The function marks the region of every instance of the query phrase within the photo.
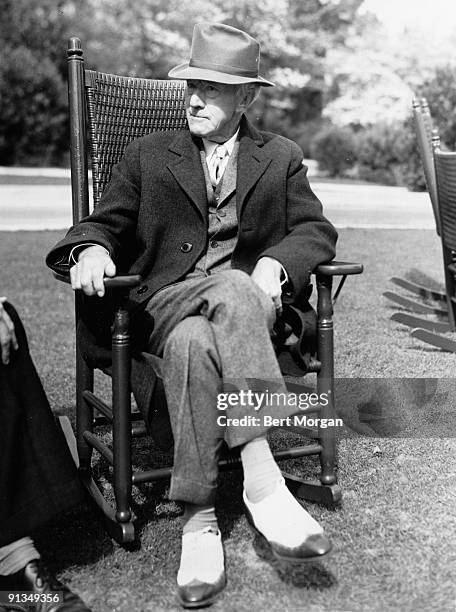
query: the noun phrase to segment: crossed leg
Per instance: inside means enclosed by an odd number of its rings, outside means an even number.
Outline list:
[[[317,522],[300,506],[286,488],[265,436],[268,427],[262,424],[264,415],[288,416],[297,411],[295,406],[264,405],[256,414],[251,406],[239,405],[230,408],[229,417],[238,418],[254,414],[258,417],[259,424],[244,427],[228,426],[223,427],[218,424],[217,398],[227,383],[240,390],[247,389],[253,381],[277,392],[287,392],[270,338],[275,312],[273,303],[255,284],[247,274],[231,269],[205,278],[188,280],[163,289],[151,299],[146,310],[154,319],[154,327],[149,343],[152,352],[163,356],[163,377],[174,440],[174,463],[170,494],[171,498],[187,502],[182,558],[178,578],[181,602],[185,604],[202,597],[207,602],[224,587],[223,554],[218,528],[214,528],[214,502],[218,470],[217,465],[222,439],[231,447],[240,446],[244,473],[244,502],[254,524],[271,544],[273,552],[279,557],[297,560],[325,555],[331,547]],[[210,533],[215,538],[206,568],[201,567],[201,552],[194,543],[196,533],[203,533],[206,547],[210,549]],[[197,552],[193,555],[187,552],[191,548]]]

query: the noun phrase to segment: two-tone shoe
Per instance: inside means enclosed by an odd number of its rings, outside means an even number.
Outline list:
[[[226,585],[226,580],[224,564],[224,554],[220,531],[207,527],[201,530],[184,534],[182,538],[182,547],[181,560],[177,578],[177,592],[179,603],[185,608],[196,608],[208,606],[216,600]]]
[[[281,479],[273,493],[257,503],[250,502],[245,492],[243,496],[247,517],[250,523],[261,536],[267,541],[272,553],[277,559],[288,562],[299,563],[310,561],[315,561],[328,556],[332,549],[332,545],[324,533],[322,528],[316,520],[312,518],[293,496],[286,486],[285,481]]]
[[[20,601],[17,608],[12,607],[11,610],[19,610],[39,612],[91,612],[81,598],[49,572],[40,560],[32,560],[23,569],[9,576],[2,576],[0,582],[0,590],[6,590],[30,593],[36,602],[32,605],[26,602],[23,608],[19,607]]]

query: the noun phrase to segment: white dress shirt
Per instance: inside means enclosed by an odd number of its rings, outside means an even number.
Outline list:
[[[206,161],[209,171],[211,181],[214,186],[220,181],[226,168],[239,133],[239,127],[235,134],[228,140],[224,143],[218,143],[202,138],[206,156]],[[225,150],[225,154],[223,158],[221,158],[218,164],[218,149],[222,146]],[[218,174],[216,175],[217,165],[218,167]]]

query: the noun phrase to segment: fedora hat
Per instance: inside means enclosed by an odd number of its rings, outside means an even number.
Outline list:
[[[194,26],[191,50],[191,56],[189,62],[178,65],[169,71],[168,76],[177,79],[185,79],[204,80],[228,84],[256,83],[263,86],[275,86],[272,82],[268,81],[259,75],[260,47],[258,41],[243,31],[221,23],[199,23]]]

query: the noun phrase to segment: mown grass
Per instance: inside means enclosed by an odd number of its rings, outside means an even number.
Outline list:
[[[228,587],[213,611],[299,610],[362,611],[454,610],[456,598],[456,541],[455,487],[454,390],[455,355],[440,352],[409,337],[408,332],[388,319],[394,310],[381,295],[391,275],[406,275],[422,282],[428,278],[438,286],[442,279],[439,244],[433,231],[363,230],[341,230],[338,259],[364,262],[365,274],[348,280],[336,307],[336,364],[338,409],[346,424],[339,443],[338,477],[343,490],[343,503],[334,510],[307,503],[306,507],[321,521],[334,544],[335,554],[325,562],[295,569],[281,567],[258,555],[241,508],[241,473],[222,475],[218,504],[227,557]],[[179,610],[174,597],[174,582],[179,560],[179,506],[166,498],[166,484],[144,485],[134,498],[140,533],[140,547],[129,552],[111,543],[90,504],[73,510],[36,534],[37,541],[52,568],[87,600],[95,612]],[[72,298],[70,289],[54,281],[42,262],[46,251],[59,238],[59,232],[0,232],[1,294],[7,294],[19,311],[27,328],[33,357],[54,410],[72,416],[74,404]],[[317,466],[312,458],[287,464],[287,469],[315,476]],[[158,456],[140,443],[140,463]]]

